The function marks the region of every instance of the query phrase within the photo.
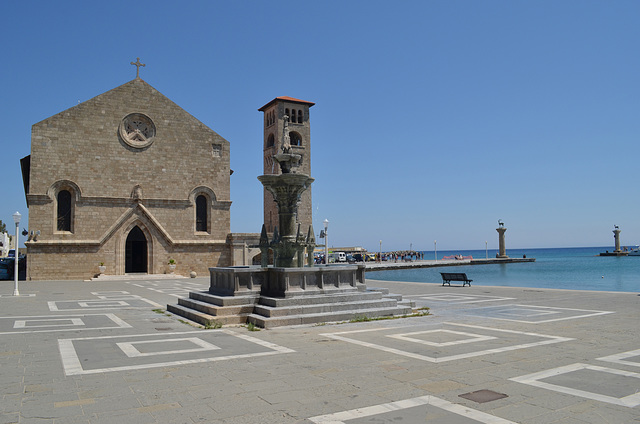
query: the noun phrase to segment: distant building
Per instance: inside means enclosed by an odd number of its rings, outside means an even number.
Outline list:
[[[6,257],[11,247],[10,246],[10,239],[7,233],[3,232],[4,233],[0,233],[0,257]]]

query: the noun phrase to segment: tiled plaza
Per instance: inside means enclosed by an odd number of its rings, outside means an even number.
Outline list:
[[[208,287],[207,279],[155,279],[151,276],[145,280],[20,282],[21,297],[12,297],[13,281],[0,281],[0,423],[351,423],[433,423],[437,424],[508,423],[640,423],[640,347],[637,335],[640,301],[638,294],[492,287],[443,287],[439,284],[368,281],[369,287],[385,287],[415,302],[417,307],[430,307],[431,315],[415,318],[278,328],[253,332],[242,326],[226,326],[220,329],[201,329],[165,312],[167,303],[177,303],[177,298]]]

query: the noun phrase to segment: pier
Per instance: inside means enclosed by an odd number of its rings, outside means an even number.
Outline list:
[[[418,268],[447,267],[452,266],[475,265],[498,264],[535,262],[535,258],[508,258],[468,259],[420,260],[397,262],[392,261],[374,262],[366,262],[365,265],[367,271],[377,271],[403,269]]]

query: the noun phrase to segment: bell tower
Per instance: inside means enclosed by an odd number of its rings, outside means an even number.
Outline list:
[[[309,110],[315,103],[284,96],[274,99],[259,109],[264,114],[263,168],[263,175],[276,175],[281,173],[280,168],[273,158],[274,155],[280,152],[284,137],[285,127],[288,131],[291,147],[291,153],[301,155],[300,165],[295,172],[311,176],[310,163],[310,123]],[[264,189],[264,222],[267,232],[272,233],[278,222],[278,212],[277,205],[271,193]],[[312,206],[311,187],[302,194],[298,209],[299,215],[298,220],[304,233],[312,223]]]

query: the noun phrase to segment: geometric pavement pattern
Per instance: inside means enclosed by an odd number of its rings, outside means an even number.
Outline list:
[[[445,323],[437,327],[426,325],[422,331],[417,327],[393,327],[358,330],[322,334],[323,336],[411,358],[437,363],[540,346],[574,340],[569,338],[527,332],[493,328],[464,324]]]
[[[318,424],[354,424],[394,422],[442,424],[446,423],[453,424],[471,424],[475,423],[494,424],[516,424],[514,422],[463,406],[455,404],[430,395],[367,407],[309,418],[311,422]]]
[[[77,375],[141,369],[230,360],[295,352],[290,349],[246,335],[227,330],[219,330],[164,333],[118,336],[106,336],[64,339],[58,340],[59,348],[64,369],[66,375]]]
[[[105,329],[132,328],[131,326],[113,314],[80,314],[76,315],[37,316],[0,317],[0,335],[62,331],[71,331]]]

